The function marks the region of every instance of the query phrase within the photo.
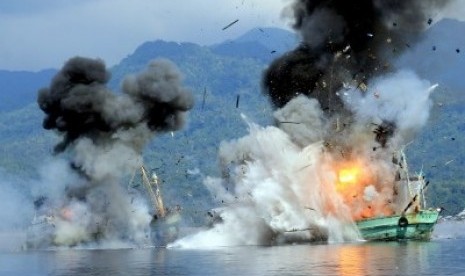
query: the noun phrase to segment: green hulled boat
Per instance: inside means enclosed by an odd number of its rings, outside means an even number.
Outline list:
[[[433,209],[429,209],[402,215],[398,215],[374,218],[366,219],[355,222],[363,238],[368,241],[375,240],[402,240],[406,239],[411,240],[429,240],[439,216],[440,210]]]
[[[408,166],[404,152],[400,151],[396,163],[399,169],[397,177],[397,191],[400,201],[407,205],[396,214],[389,216],[376,217],[364,219],[355,222],[363,238],[368,241],[420,240],[429,241],[440,214],[442,208],[426,208],[426,201],[424,196],[424,192],[430,182],[426,182],[422,173],[413,176],[409,175]]]

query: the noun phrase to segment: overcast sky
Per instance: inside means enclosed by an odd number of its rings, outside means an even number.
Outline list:
[[[77,55],[103,58],[108,66],[112,66],[131,53],[143,42],[159,39],[182,42],[187,41],[207,45],[236,37],[255,27],[278,27],[285,28],[289,26],[289,20],[282,16],[284,8],[289,5],[290,0],[0,0],[0,69],[13,70],[40,70],[46,68],[59,68],[69,58]],[[237,23],[223,31],[222,28],[237,19]]]
[[[285,8],[289,6],[292,0],[0,0],[0,69],[13,70],[30,70],[35,71],[47,68],[60,68],[67,59],[76,55],[102,58],[108,66],[112,66],[131,53],[143,42],[159,39],[181,42],[193,42],[204,45],[208,45],[237,37],[254,27],[272,27],[289,28],[290,19],[283,16]],[[455,5],[449,8],[446,16],[461,19],[465,18],[465,0],[457,0]],[[237,23],[223,31],[222,28],[237,19]]]

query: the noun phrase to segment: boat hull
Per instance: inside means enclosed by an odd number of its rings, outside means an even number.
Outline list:
[[[439,210],[422,210],[416,213],[407,214],[403,216],[398,215],[385,217],[374,218],[357,221],[356,224],[363,238],[368,241],[376,241],[411,240],[429,240],[439,216]]]

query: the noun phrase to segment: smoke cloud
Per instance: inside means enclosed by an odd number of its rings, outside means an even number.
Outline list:
[[[27,246],[32,247],[66,246],[106,244],[115,242],[128,245],[151,245],[150,228],[153,212],[147,203],[146,195],[135,189],[129,187],[122,181],[141,167],[143,163],[142,150],[155,134],[180,129],[186,122],[186,112],[193,107],[193,97],[190,91],[182,85],[182,77],[175,65],[167,60],[155,60],[149,63],[147,68],[138,74],[127,76],[123,81],[121,94],[112,93],[106,85],[111,76],[102,60],[76,57],[69,60],[53,79],[49,87],[41,89],[38,96],[38,104],[45,114],[43,125],[45,129],[55,130],[63,139],[55,148],[55,153],[66,152],[70,162],[61,161],[51,164],[43,176],[43,188],[36,195],[36,218],[37,230],[31,231]]]
[[[390,61],[421,38],[422,31],[429,26],[429,19],[435,17],[441,9],[449,5],[452,1],[417,0],[413,1],[390,0],[386,1],[378,0],[364,0],[355,2],[340,0],[333,1],[319,0],[301,0],[294,2],[291,6],[294,18],[293,28],[301,34],[302,42],[300,46],[274,61],[265,73],[263,81],[264,91],[269,95],[274,106],[280,108],[297,95],[301,94],[318,99],[325,113],[329,115],[342,112],[345,108],[341,100],[336,93],[346,84],[364,89],[367,80],[384,73],[391,71]]]
[[[128,142],[132,142],[140,150],[136,136],[148,137],[152,135],[143,135],[143,131],[139,126],[145,126],[148,132],[155,131],[159,132],[179,130],[185,122],[184,113],[193,107],[193,96],[181,85],[181,78],[177,69],[174,64],[167,60],[159,60],[151,62],[146,70],[137,75],[129,76],[123,80],[123,95],[118,97],[105,86],[111,75],[106,69],[103,61],[77,57],[69,60],[53,79],[49,88],[44,88],[39,91],[38,102],[40,107],[46,114],[43,124],[45,129],[55,129],[63,135],[63,141],[55,147],[56,152],[61,152],[77,139],[83,137],[87,137],[97,141],[104,141],[111,140],[111,135],[122,130],[138,128],[141,132],[136,135],[126,137]]]

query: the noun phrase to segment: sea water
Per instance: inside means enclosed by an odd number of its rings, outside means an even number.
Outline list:
[[[0,275],[465,275],[465,239],[436,238],[429,242],[383,242],[332,244],[304,244],[267,247],[254,246],[213,248],[200,250],[174,248],[114,249],[71,249],[7,252],[0,253]]]

